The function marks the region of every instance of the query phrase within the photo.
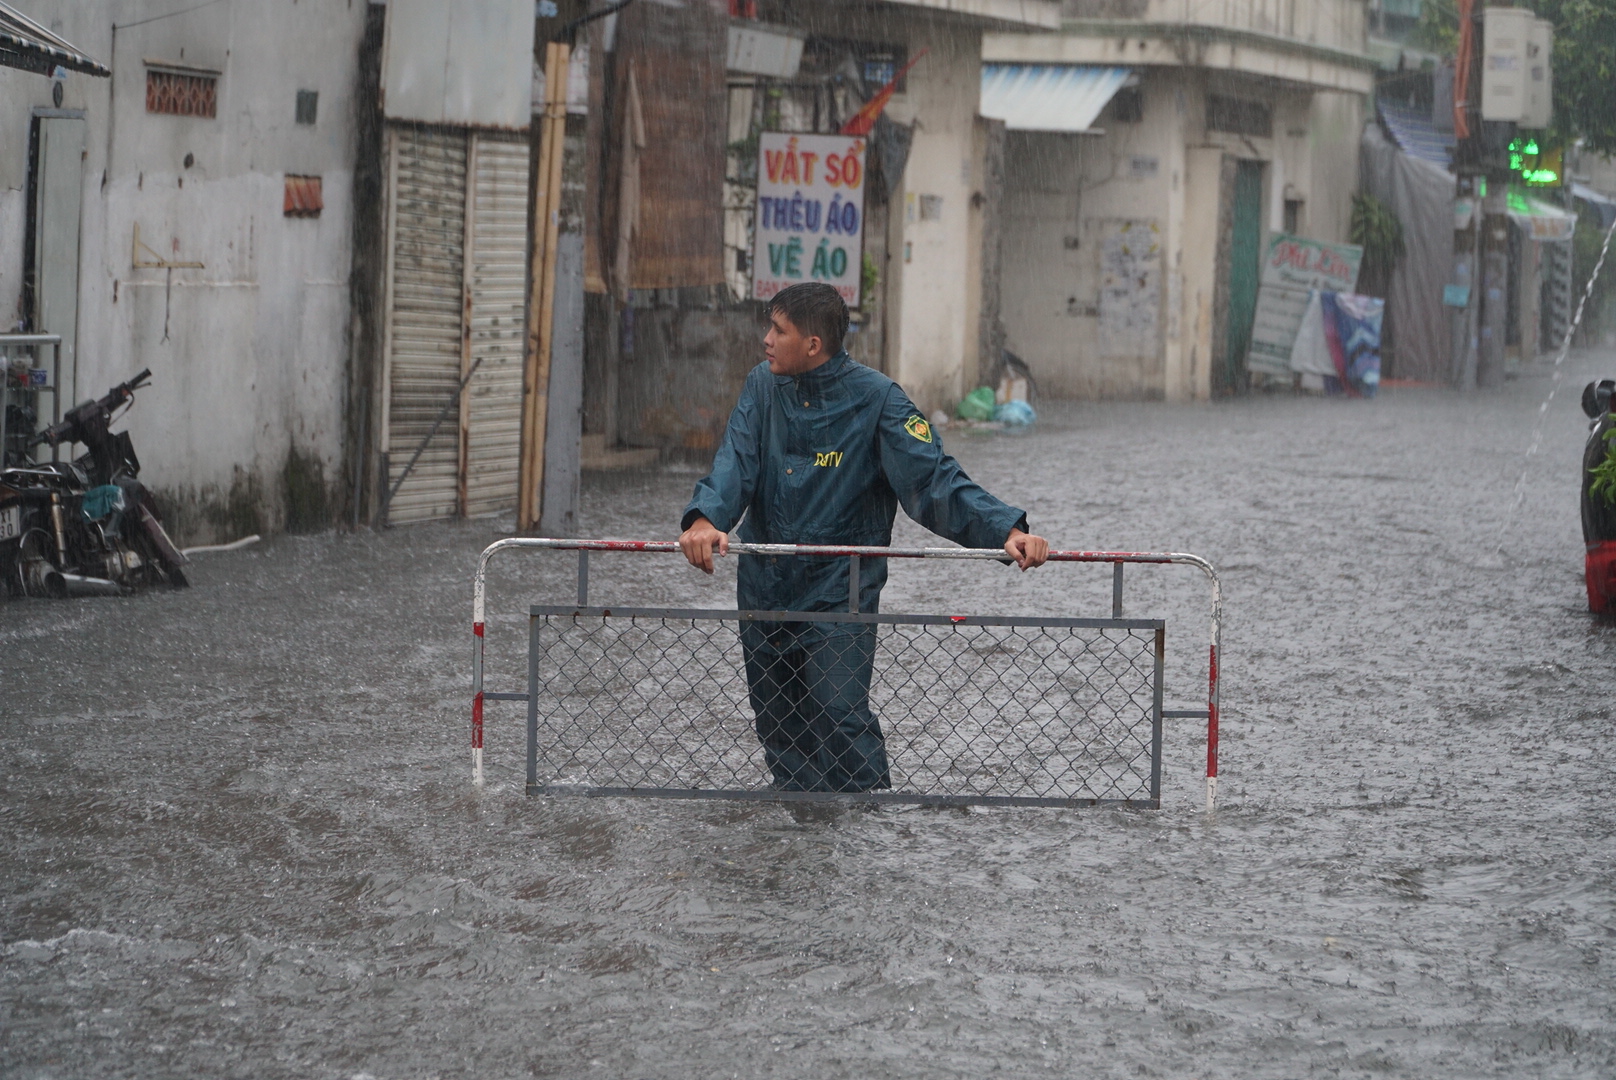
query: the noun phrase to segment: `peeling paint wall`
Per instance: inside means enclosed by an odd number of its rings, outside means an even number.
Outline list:
[[[177,516],[177,531],[186,539],[227,539],[250,524],[274,530],[287,522],[288,476],[325,478],[327,508],[340,504],[348,352],[356,70],[367,8],[363,0],[289,0],[215,5],[167,17],[175,6],[159,0],[60,0],[29,13],[114,69],[112,80],[68,75],[63,106],[85,110],[90,129],[84,169],[76,399],[86,398],[148,366],[154,379],[127,419],[148,482]],[[218,71],[215,118],[150,114],[146,108],[147,63],[153,62]],[[0,310],[11,311],[20,292],[26,163],[21,154],[0,154]],[[49,105],[50,81],[44,77],[0,69],[0,123],[6,147],[25,145],[31,107]],[[287,174],[320,177],[324,207],[318,216],[288,217],[282,211]],[[318,92],[315,124],[296,123],[298,91]],[[202,268],[136,268],[139,261],[202,262]],[[307,493],[292,515],[306,526]],[[145,249],[133,249],[136,225]]]

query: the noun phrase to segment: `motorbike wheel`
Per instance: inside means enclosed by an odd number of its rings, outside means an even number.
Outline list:
[[[48,597],[52,595],[47,583],[47,574],[56,569],[54,560],[50,557],[53,547],[50,535],[41,529],[31,527],[21,535],[14,550],[14,556],[5,569],[7,593],[16,597]]]
[[[142,565],[139,571],[145,585],[168,585],[175,588],[185,588],[190,585],[183,571],[177,566],[170,563],[149,535],[137,526],[127,535],[127,542],[140,557]]]

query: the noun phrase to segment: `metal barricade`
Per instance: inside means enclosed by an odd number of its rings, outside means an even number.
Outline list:
[[[1056,551],[1049,561],[1113,564],[1112,617],[1078,618],[874,614],[858,611],[859,562],[868,557],[1004,561],[1002,550],[729,544],[729,553],[847,559],[850,603],[847,612],[785,612],[588,606],[590,552],[680,553],[676,542],[513,539],[497,541],[482,552],[475,575],[472,740],[474,780],[482,784],[484,702],[517,700],[527,705],[527,793],[798,801],[843,800],[953,805],[1160,806],[1163,720],[1207,720],[1207,809],[1216,807],[1221,596],[1215,568],[1198,556],[1179,553]],[[747,677],[748,652],[767,637],[772,656],[805,637],[821,640],[864,641],[875,653],[868,702],[884,731],[891,789],[787,790],[771,782],[754,724],[769,707],[765,680]],[[1122,618],[1123,568],[1127,563],[1191,565],[1205,572],[1211,584],[1211,638],[1207,709],[1163,709],[1164,622]],[[511,548],[577,552],[577,603],[531,607],[525,691],[484,691],[485,575],[492,555]]]

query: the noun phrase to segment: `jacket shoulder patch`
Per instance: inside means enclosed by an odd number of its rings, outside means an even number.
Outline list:
[[[918,414],[910,415],[904,426],[905,430],[916,439],[930,444],[933,440],[931,426],[927,420]]]

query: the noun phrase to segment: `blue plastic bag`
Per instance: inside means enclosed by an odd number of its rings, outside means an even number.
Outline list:
[[[82,498],[81,511],[85,519],[91,521],[98,521],[115,512],[125,509],[124,491],[116,485],[102,485],[88,489]]]
[[[992,419],[1010,426],[1025,426],[1033,424],[1036,420],[1036,414],[1034,410],[1027,402],[1019,400],[1011,400],[997,405],[993,410]]]

